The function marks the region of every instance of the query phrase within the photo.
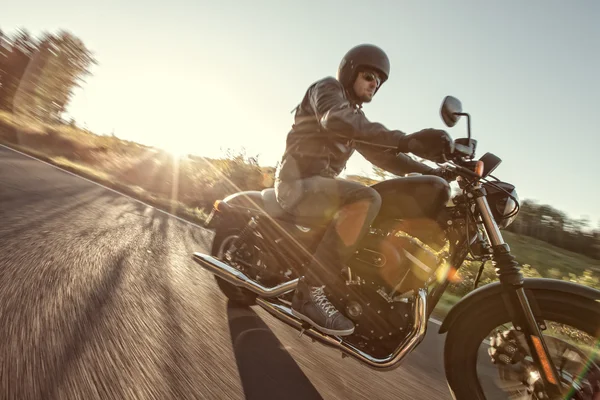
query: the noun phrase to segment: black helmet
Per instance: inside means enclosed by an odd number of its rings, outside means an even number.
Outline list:
[[[337,78],[346,89],[350,89],[354,83],[358,72],[363,68],[375,69],[380,74],[381,80],[381,84],[376,90],[389,78],[390,68],[390,62],[385,52],[380,48],[374,45],[366,44],[361,44],[350,49],[343,58],[339,66],[338,71]]]

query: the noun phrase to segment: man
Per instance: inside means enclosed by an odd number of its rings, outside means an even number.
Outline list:
[[[397,130],[388,130],[383,125],[368,121],[362,111],[362,104],[370,102],[389,76],[390,62],[384,51],[373,45],[364,44],[352,48],[343,58],[338,68],[337,79],[328,77],[311,84],[295,113],[295,122],[287,137],[286,149],[276,172],[275,188],[278,202],[288,212],[297,216],[320,218],[330,222],[319,246],[299,283],[292,302],[292,313],[327,334],[342,336],[353,334],[354,324],[331,304],[324,293],[324,285],[333,285],[346,260],[354,253],[357,244],[368,231],[381,206],[381,198],[374,189],[358,183],[336,178],[343,169],[355,149],[373,164],[398,175],[414,172],[444,176],[445,170],[431,168],[400,153],[412,152],[425,158],[442,153],[451,141],[445,131],[428,129],[409,135]]]

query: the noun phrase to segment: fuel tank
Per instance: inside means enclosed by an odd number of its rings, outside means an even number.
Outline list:
[[[447,181],[437,176],[430,176],[420,175],[391,179],[370,186],[374,189],[381,195],[382,201],[382,205],[378,219],[398,218],[399,219],[417,219],[421,218],[434,219],[446,205],[450,198],[451,192],[450,187]]]

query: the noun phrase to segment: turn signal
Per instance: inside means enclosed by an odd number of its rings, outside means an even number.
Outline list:
[[[540,338],[532,335],[531,337],[533,344],[542,364],[542,367],[547,379],[551,384],[558,385],[558,383],[551,365],[547,357],[542,344]]]
[[[484,172],[484,165],[483,161],[477,161],[475,168],[475,173],[480,177],[482,177]]]
[[[220,210],[219,209],[219,205],[221,204],[221,200],[216,200],[213,205],[213,208],[218,211],[222,211]]]

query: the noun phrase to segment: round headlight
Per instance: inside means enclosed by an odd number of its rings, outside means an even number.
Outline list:
[[[517,202],[519,201],[518,194],[514,188],[511,193],[515,200],[507,195],[504,202],[498,202],[498,206],[501,217],[497,222],[500,228],[505,228],[509,226],[516,218],[518,214],[517,209]],[[504,203],[504,206],[501,205]]]
[[[499,182],[485,182],[483,185],[487,193],[487,199],[491,209],[494,218],[499,228],[506,228],[514,221],[517,215],[517,204],[519,201],[518,195],[514,186],[514,185],[504,182]]]

